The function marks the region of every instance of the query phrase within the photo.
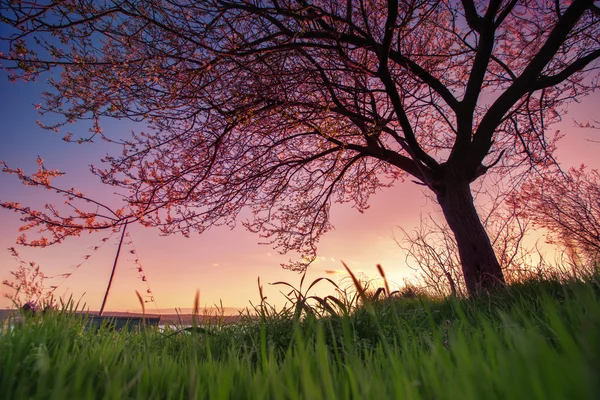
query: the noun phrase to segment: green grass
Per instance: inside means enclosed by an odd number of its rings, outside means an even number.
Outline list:
[[[512,286],[502,293],[474,300],[412,298],[390,298],[354,308],[347,313],[318,314],[306,308],[299,319],[296,306],[277,312],[261,303],[257,309],[263,311],[260,319],[247,318],[237,325],[208,327],[211,334],[161,332],[149,329],[138,332],[117,332],[102,328],[97,332],[85,330],[81,318],[70,317],[66,312],[52,313],[41,318],[30,318],[24,325],[0,332],[0,399],[377,399],[600,399],[600,289],[597,278],[583,282],[536,281]]]

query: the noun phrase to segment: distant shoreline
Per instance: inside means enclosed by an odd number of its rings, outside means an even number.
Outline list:
[[[196,322],[204,324],[221,322],[225,324],[236,323],[241,319],[239,315],[225,315],[221,316],[217,314],[199,315],[195,316],[192,314],[163,314],[149,313],[145,314],[128,312],[105,312],[104,316],[125,317],[139,318],[145,315],[148,318],[160,317],[160,324],[167,324],[176,325],[180,324],[187,325],[191,324],[195,318]],[[0,309],[0,321],[3,321],[7,319],[12,315],[18,315],[18,310],[14,309]],[[93,315],[97,315],[98,312],[91,311],[86,314]]]

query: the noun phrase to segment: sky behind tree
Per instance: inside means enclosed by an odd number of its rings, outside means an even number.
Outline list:
[[[191,306],[195,291],[200,289],[202,305],[210,306],[222,300],[226,307],[244,307],[258,299],[256,279],[260,276],[269,300],[281,305],[283,300],[278,287],[269,287],[266,283],[284,280],[296,285],[300,278],[297,273],[282,269],[279,265],[295,255],[280,255],[267,245],[259,245],[260,238],[242,229],[241,225],[232,231],[223,227],[187,239],[178,235],[161,237],[156,230],[132,225],[129,230],[135,249],[124,247],[107,306],[108,310],[140,310],[134,290],[144,292],[147,287],[139,278],[135,259],[139,260],[160,309]],[[420,187],[409,181],[383,191],[372,197],[369,208],[363,215],[345,205],[333,205],[332,220],[335,230],[327,234],[319,243],[317,260],[308,270],[307,281],[326,275],[338,280],[343,277],[341,259],[356,272],[376,277],[376,263],[382,264],[390,280],[398,283],[415,273],[406,264],[404,255],[392,237],[399,234],[398,225],[410,231],[418,222],[420,213],[434,212],[438,209],[421,191]],[[119,200],[112,187],[103,186],[89,171],[89,164],[99,164],[99,160],[105,153],[119,151],[116,146],[100,142],[80,145],[62,141],[66,130],[56,133],[41,129],[35,122],[52,123],[52,116],[40,116],[35,108],[45,87],[43,81],[32,83],[8,83],[6,72],[0,72],[0,160],[14,168],[19,167],[28,172],[36,171],[36,156],[41,157],[49,169],[59,169],[67,174],[55,181],[63,187],[75,187],[92,197],[111,204],[117,204]],[[48,285],[61,284],[55,294],[83,300],[92,311],[99,309],[116,250],[119,235],[115,234],[95,253],[92,248],[100,245],[110,233],[98,232],[43,249],[16,247],[22,259],[39,263],[43,272],[50,276],[74,272],[66,281],[59,277],[47,280]],[[600,167],[597,156],[600,145],[589,140],[598,140],[599,131],[577,128],[573,120],[584,122],[596,118],[600,97],[597,93],[578,104],[572,104],[564,121],[554,127],[567,135],[558,144],[557,158],[564,168],[585,164],[593,168]],[[17,263],[6,249],[14,245],[21,222],[17,214],[2,209],[0,213],[0,280],[10,279],[10,271],[16,269]],[[48,192],[42,189],[25,187],[13,176],[2,174],[0,178],[0,198],[39,207],[48,201]],[[111,137],[126,137],[132,130],[141,131],[145,126],[123,121],[104,120],[103,129]],[[84,132],[90,127],[78,122],[68,129],[75,134]],[[0,308],[10,307],[10,300],[1,298]],[[93,254],[82,266],[74,269],[88,254]],[[8,288],[4,286],[0,292],[6,293]],[[155,304],[147,304],[150,311]]]

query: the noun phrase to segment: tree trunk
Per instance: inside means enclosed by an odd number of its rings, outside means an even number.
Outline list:
[[[461,182],[457,179],[448,179],[436,192],[437,198],[449,226],[455,235],[462,267],[463,274],[469,295],[474,296],[490,292],[504,286],[505,282],[501,267],[497,259],[488,235],[475,209],[474,202],[468,182]]]

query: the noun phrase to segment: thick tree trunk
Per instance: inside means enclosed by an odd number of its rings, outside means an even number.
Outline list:
[[[436,191],[437,198],[449,226],[453,232],[457,243],[464,277],[469,295],[474,296],[495,290],[504,286],[505,282],[501,267],[497,259],[488,235],[483,226],[474,205],[469,183],[454,179],[448,181]]]

